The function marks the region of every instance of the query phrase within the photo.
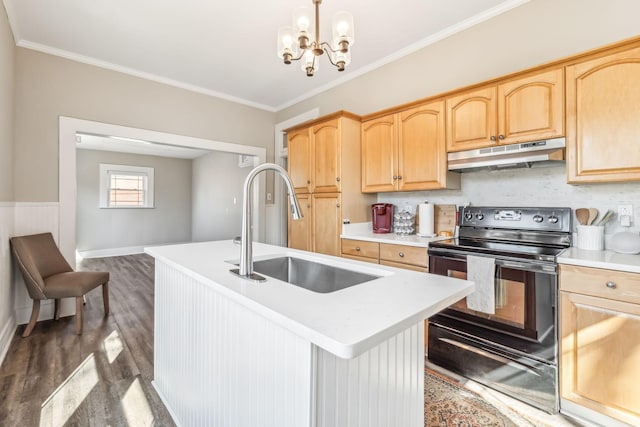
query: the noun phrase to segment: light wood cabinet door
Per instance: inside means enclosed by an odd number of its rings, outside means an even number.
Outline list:
[[[445,136],[445,124],[444,101],[437,101],[399,113],[398,124],[398,146],[397,150],[398,166],[397,190],[402,191],[410,191],[446,188],[447,170],[447,158]]]
[[[397,165],[396,158],[397,154],[396,131],[396,114],[386,116],[370,120],[362,123],[361,130],[361,136],[362,152],[361,156],[362,166],[362,192],[370,193],[396,191],[397,187]]]
[[[640,425],[640,305],[561,291],[560,311],[561,315],[560,329],[561,397],[631,425]]]
[[[292,219],[291,214],[291,209],[290,204],[288,210],[288,247],[301,250],[310,251],[311,249],[311,235],[312,213],[312,202],[310,194],[298,194],[297,197],[303,216],[303,217],[297,220]]]
[[[341,191],[341,179],[340,174],[341,168],[340,143],[341,145],[340,130],[340,123],[339,119],[335,119],[317,125],[312,127],[312,141],[311,146],[313,151],[312,174],[312,187],[311,191],[315,193],[326,192],[337,192]]]
[[[496,108],[497,86],[489,86],[446,99],[447,121],[446,135],[447,141],[447,152],[460,151],[497,145],[496,126]]]
[[[288,173],[293,183],[296,194],[301,193],[311,193],[311,159],[310,134],[309,129],[303,129],[301,130],[292,132],[288,134]]]
[[[568,182],[573,183],[640,180],[640,110],[640,48],[635,48],[566,67],[566,87],[567,157]]]
[[[509,144],[564,136],[564,70],[561,68],[525,77],[498,85],[497,101],[498,105],[498,144]]]
[[[312,195],[312,203],[313,209],[312,220],[313,224],[312,231],[312,251],[329,255],[340,256],[341,252],[340,242],[341,226],[341,198],[339,193],[317,193]]]

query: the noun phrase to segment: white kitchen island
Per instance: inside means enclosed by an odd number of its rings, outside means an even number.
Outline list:
[[[424,423],[424,319],[474,291],[472,282],[256,243],[253,248],[254,260],[290,256],[375,275],[380,278],[331,293],[318,293],[271,278],[263,283],[255,283],[232,275],[229,271],[239,259],[240,248],[228,240],[149,248],[145,251],[156,258],[155,287],[154,384],[178,426],[271,427],[378,426],[422,427]]]

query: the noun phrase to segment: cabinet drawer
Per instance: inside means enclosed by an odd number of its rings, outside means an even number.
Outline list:
[[[342,253],[344,254],[353,255],[361,257],[373,258],[377,261],[379,257],[379,243],[373,242],[356,240],[346,239],[342,239]]]
[[[595,268],[574,266],[570,265],[560,265],[560,289],[564,291],[605,298],[631,303],[640,304],[640,274]]]
[[[346,254],[342,253],[341,257],[354,260],[366,262],[371,263],[378,264],[378,259],[376,258],[371,258]]]
[[[427,248],[402,245],[388,244],[380,243],[380,259],[405,264],[410,264],[424,267],[428,267],[428,263]]]
[[[419,266],[410,264],[399,263],[390,261],[381,260],[379,264],[403,269],[421,272],[428,272],[428,267]]]

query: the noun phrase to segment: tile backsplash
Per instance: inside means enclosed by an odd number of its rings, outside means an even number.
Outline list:
[[[617,215],[605,226],[605,234],[610,235],[625,230],[619,223],[617,213],[618,205],[633,205],[633,219],[628,231],[640,232],[640,182],[572,185],[566,183],[565,167],[559,166],[548,166],[525,169],[512,169],[496,171],[482,171],[462,173],[461,190],[445,190],[412,192],[378,193],[378,202],[392,203],[399,208],[409,205],[415,209],[417,204],[426,201],[438,204],[475,205],[502,206],[532,206],[569,207],[573,210],[582,207],[592,207],[598,209],[600,218],[611,208]],[[573,216],[574,230],[577,222]]]

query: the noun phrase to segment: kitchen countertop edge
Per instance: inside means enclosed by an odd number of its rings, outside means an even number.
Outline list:
[[[579,249],[575,247],[571,247],[558,256],[557,260],[559,264],[563,264],[604,269],[634,273],[640,273],[640,255],[624,254],[619,253],[609,250],[591,250]]]

